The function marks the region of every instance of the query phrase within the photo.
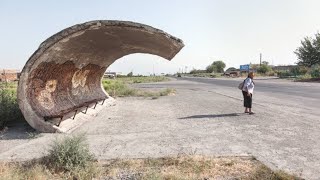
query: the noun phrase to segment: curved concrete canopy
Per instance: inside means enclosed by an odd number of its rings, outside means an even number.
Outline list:
[[[119,58],[134,53],[145,53],[157,55],[169,60],[171,60],[184,46],[181,40],[153,27],[133,22],[99,20],[101,21],[93,21],[72,26],[52,36],[42,43],[38,49],[30,58],[27,62],[22,71],[19,83],[18,92],[18,99],[20,108],[25,118],[32,127],[43,132],[51,132],[64,131],[60,124],[62,121],[73,120],[67,114],[71,113],[76,114],[79,109],[90,106],[96,106],[97,102],[111,99],[101,86],[101,78],[108,67]],[[52,123],[52,119],[60,119],[59,123]]]

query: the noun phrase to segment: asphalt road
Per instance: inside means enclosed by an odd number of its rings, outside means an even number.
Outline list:
[[[317,99],[320,100],[320,83],[295,83],[285,80],[275,79],[277,78],[265,79],[257,78],[257,80],[254,80],[256,83],[255,91],[259,93],[260,92],[265,92],[275,94],[280,94],[287,95],[304,97]],[[220,86],[227,87],[237,87],[238,85],[242,80],[243,79],[235,79],[237,80],[229,79],[216,79],[212,78],[182,77],[181,80],[185,80],[203,83]]]
[[[320,125],[319,96],[318,92],[320,84],[306,83],[297,83],[275,79],[271,80],[256,80],[256,89],[253,97],[253,108],[255,115],[244,114],[241,91],[236,88],[242,79],[189,79],[183,78],[166,82],[147,84],[134,84],[138,88],[149,90],[167,88],[173,88],[177,91],[175,95],[163,97],[158,99],[144,98],[116,98],[116,106],[109,107],[99,112],[96,117],[76,129],[73,133],[86,132],[91,152],[100,160],[119,158],[139,158],[173,156],[184,154],[194,154],[214,156],[253,156],[272,168],[284,170],[307,179],[320,180]],[[1,135],[0,144],[0,160],[29,160],[33,158],[38,158],[46,154],[52,140],[64,135],[58,134],[41,134],[40,137],[32,138],[20,135],[24,134],[22,129],[9,128],[8,132]]]

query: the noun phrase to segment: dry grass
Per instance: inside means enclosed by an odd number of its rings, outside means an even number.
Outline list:
[[[48,179],[133,179],[147,180],[152,179],[156,180],[169,179],[183,179],[187,180],[200,179],[231,179],[254,180],[295,180],[301,179],[281,171],[275,172],[255,159],[250,157],[215,157],[193,156],[181,156],[179,157],[175,157],[147,159],[120,159],[107,161],[102,164],[93,163],[85,169],[75,170],[71,172],[61,171],[55,171],[40,162],[35,162],[23,164],[13,163],[15,164],[0,164],[0,180],[31,179],[37,180]]]
[[[208,179],[236,179],[257,180],[255,179],[264,180],[292,180],[297,178],[284,172],[274,172],[270,169],[253,158],[233,157],[222,157],[218,158],[198,156],[182,156],[184,157],[172,158],[146,159],[122,160],[115,160],[107,162],[105,166],[105,176],[108,178],[123,179],[121,178],[142,179]]]
[[[149,83],[160,82],[169,81],[170,79],[166,77],[162,76],[137,76],[133,77],[117,77],[117,80],[120,81],[131,84],[132,83]]]
[[[122,161],[116,161],[111,164],[107,169],[108,176],[115,177],[124,172],[124,170],[128,172],[135,172],[135,174],[140,174],[141,179],[196,179],[217,178],[236,177],[248,176],[253,170],[255,165],[251,160],[244,160],[237,158],[208,158],[197,156],[192,158],[188,157],[172,158],[150,159],[142,159]]]
[[[54,177],[52,173],[44,166],[39,164],[28,165],[24,164],[12,163],[8,164],[4,163],[5,164],[0,164],[0,180],[16,180],[20,179],[31,180],[50,179]]]
[[[109,80],[105,79],[102,83],[104,88],[109,95],[113,97],[151,97],[154,99],[158,98],[161,96],[166,96],[171,95],[175,93],[174,89],[167,88],[162,90],[150,91],[149,89],[149,91],[138,89],[133,88],[129,85],[131,81],[129,81],[130,79],[123,80],[123,77],[118,79]],[[156,79],[160,81],[155,81],[157,82],[161,81],[158,79]],[[148,81],[146,80],[142,82],[146,82]],[[148,80],[151,81],[149,78]]]
[[[101,175],[101,166],[100,166],[96,163],[92,163],[91,165],[84,169],[83,168],[79,169],[75,169],[72,171],[56,171],[52,169],[48,168],[48,166],[40,162],[34,162],[30,163],[25,163],[19,164],[21,163],[0,164],[0,180],[36,180],[59,179],[80,179],[78,180],[85,179],[92,179],[96,177],[100,177]]]
[[[85,134],[78,134],[80,135],[67,136],[62,139],[54,141],[49,151],[49,155],[41,159],[23,163],[8,163],[0,164],[0,179],[8,180],[33,179],[37,180],[48,179],[92,179],[99,176],[101,171],[99,166],[94,160],[93,155],[89,152],[89,148],[85,138]]]
[[[148,91],[137,89],[135,95],[135,96],[140,97],[152,97],[152,99],[154,99],[158,98],[162,96],[166,96],[173,95],[176,93],[176,90],[171,88],[167,88],[165,89],[153,91]]]

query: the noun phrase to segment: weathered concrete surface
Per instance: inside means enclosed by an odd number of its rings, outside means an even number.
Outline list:
[[[162,31],[146,25],[131,22],[119,21],[94,21],[70,27],[54,35],[41,44],[39,48],[30,58],[23,69],[20,79],[18,90],[18,95],[19,105],[25,118],[32,127],[42,132],[53,132],[62,131],[62,129],[72,129],[72,127],[65,128],[61,126],[76,123],[66,123],[72,119],[72,115],[80,112],[79,108],[91,106],[106,99],[109,104],[112,100],[103,89],[101,85],[101,78],[108,67],[119,58],[134,53],[147,53],[157,55],[170,60],[179,52],[184,45],[182,41]],[[58,125],[61,119],[64,123]]]

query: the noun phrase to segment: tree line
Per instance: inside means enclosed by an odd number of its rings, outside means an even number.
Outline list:
[[[312,76],[310,77],[316,78],[320,78],[320,33],[316,33],[314,37],[305,37],[301,42],[301,46],[297,48],[294,52],[296,55],[298,60],[296,63],[298,66],[291,69],[288,73],[296,75],[303,75],[308,74]],[[224,73],[224,69],[226,65],[222,60],[215,61],[207,66],[205,70],[198,70],[194,69],[190,72],[191,74],[204,73]],[[251,65],[251,68],[257,70],[258,73],[262,74],[273,73],[272,68],[267,61],[264,61],[260,64],[255,64]],[[232,67],[227,70],[236,70],[236,68]],[[282,71],[277,73],[283,73]]]

